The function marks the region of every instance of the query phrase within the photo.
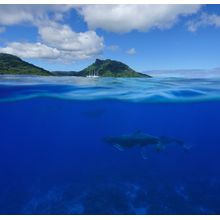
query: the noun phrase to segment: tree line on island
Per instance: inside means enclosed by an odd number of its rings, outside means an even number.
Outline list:
[[[149,75],[138,72],[132,69],[127,65],[121,62],[108,59],[104,60],[97,59],[94,63],[90,65],[86,68],[80,71],[49,71],[29,63],[14,55],[4,53],[0,53],[0,75],[3,74],[27,75],[52,76],[69,76],[92,77],[150,77]]]

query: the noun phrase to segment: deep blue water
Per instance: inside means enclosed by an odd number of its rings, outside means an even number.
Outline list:
[[[16,79],[10,79],[3,82],[0,86],[0,157],[0,214],[220,214],[220,123],[220,101],[212,96],[213,92],[206,85],[211,83],[204,80],[198,86],[201,90],[195,94],[195,88],[189,88],[188,83],[180,82],[188,87],[181,94],[177,92],[179,87],[173,81],[169,82],[172,86],[174,98],[181,101],[170,101],[170,97],[165,96],[164,101],[144,101],[136,101],[133,95],[131,100],[127,98],[132,84],[131,80],[121,87],[120,95],[126,95],[126,99],[121,98],[90,98],[86,100],[92,90],[104,92],[106,97],[110,89],[99,85],[93,86],[71,85],[63,83],[62,85],[42,83],[37,85],[16,83]],[[156,136],[174,137],[193,147],[187,152],[175,145],[168,147],[161,152],[149,149],[147,160],[142,158],[139,147],[121,151],[104,142],[103,138],[107,136],[129,134],[138,130]],[[195,102],[191,98],[205,91],[211,91],[202,102],[200,96]],[[59,96],[70,92],[82,96],[73,99]],[[141,88],[144,94],[151,86],[145,85],[146,89]],[[110,83],[117,86],[117,80]],[[157,100],[158,94],[152,93]],[[165,86],[162,82],[161,86],[167,87],[168,81]],[[156,87],[161,82],[155,82]]]

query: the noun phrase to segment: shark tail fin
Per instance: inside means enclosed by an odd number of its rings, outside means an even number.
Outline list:
[[[174,138],[164,137],[160,137],[160,143],[165,146],[171,144],[175,144],[183,148],[184,151],[189,152],[189,151],[192,147],[192,145],[188,145],[186,144],[182,141]]]

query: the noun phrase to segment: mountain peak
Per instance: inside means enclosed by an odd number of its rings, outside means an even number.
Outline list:
[[[137,72],[129,67],[129,66],[121,62],[115,60],[107,59],[103,60],[99,59],[96,59],[94,63],[83,70],[79,72],[81,76],[86,76],[95,75],[105,77],[151,77],[147,75],[142,73]]]
[[[107,59],[103,59],[105,60],[100,59],[96,59],[95,63],[98,64],[106,63],[107,62],[111,62],[113,60]]]

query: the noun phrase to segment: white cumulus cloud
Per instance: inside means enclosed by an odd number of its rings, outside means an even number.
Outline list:
[[[197,31],[198,28],[208,26],[214,26],[218,28],[220,27],[220,15],[212,14],[202,13],[200,17],[199,15],[199,18],[195,20],[192,20],[187,23],[188,29],[189,31],[193,32]]]
[[[48,47],[48,46],[38,42],[39,43],[25,43],[17,42],[14,42],[10,43],[5,47],[0,48],[0,52],[5,53],[13,54],[18,56],[22,58],[33,58],[52,59],[57,59],[60,55],[60,51],[59,51],[55,48]]]
[[[110,31],[121,33],[128,32],[134,30],[143,31],[147,31],[153,28],[164,29],[172,27],[178,20],[179,16],[186,16],[198,12],[201,7],[200,5],[79,5],[75,6],[71,5],[1,5],[0,10],[0,32],[3,32],[7,26],[14,25],[20,25],[27,24],[36,27],[38,31],[38,42],[24,42],[11,42],[0,48],[0,51],[14,54],[24,58],[32,58],[53,59],[59,61],[70,62],[95,57],[101,53],[105,47],[107,49],[117,50],[117,46],[104,46],[104,38],[98,35],[94,30],[100,28]],[[88,24],[89,30],[84,32],[75,32],[70,26],[63,24],[65,15],[75,9],[82,15],[85,22]],[[132,54],[136,53],[135,49],[131,48],[127,53]]]
[[[0,52],[8,53],[16,55],[23,58],[32,58],[53,59],[59,61],[68,62],[72,62],[78,60],[86,59],[91,58],[101,53],[104,47],[104,42],[103,38],[98,36],[94,31],[90,31],[77,33],[73,31],[70,27],[66,25],[61,25],[55,24],[52,26],[40,27],[39,30],[40,37],[42,42],[33,43],[13,42],[8,44],[4,47],[0,48]]]
[[[135,55],[137,53],[135,48],[131,48],[126,51],[126,53],[130,55]]]
[[[39,22],[44,22],[47,20],[52,20],[50,19],[57,20],[62,20],[63,16],[63,13],[67,12],[74,6],[70,5],[1,5],[0,10],[0,24],[3,25],[14,25],[23,23],[27,23],[36,24]]]
[[[42,41],[49,45],[65,51],[70,51],[78,53],[84,51],[88,56],[92,54],[99,54],[103,47],[103,38],[98,36],[94,31],[79,32],[77,33],[72,30],[69,26],[65,25],[61,25],[55,24],[55,25],[39,27],[39,33],[41,37]]]
[[[69,26],[61,23],[65,14],[69,12],[74,7],[71,5],[4,5],[0,7],[0,25],[6,25],[4,26],[26,24],[34,26],[38,29],[38,32],[40,41],[32,43],[12,42],[1,48],[0,51],[10,53],[25,58],[31,58],[54,59],[58,61],[70,62],[82,59],[87,59],[100,54],[104,47],[104,41],[103,37],[97,35],[96,32],[91,30],[83,32],[76,32]]]
[[[185,16],[193,14],[199,11],[202,5],[195,5],[191,4],[179,5],[167,4],[165,5],[83,5],[78,7],[79,13],[83,16],[84,20],[88,25],[90,29],[102,28],[108,31],[123,33],[129,32],[133,30],[143,31],[147,31],[153,28],[166,29],[172,27],[178,20],[179,16]]]

